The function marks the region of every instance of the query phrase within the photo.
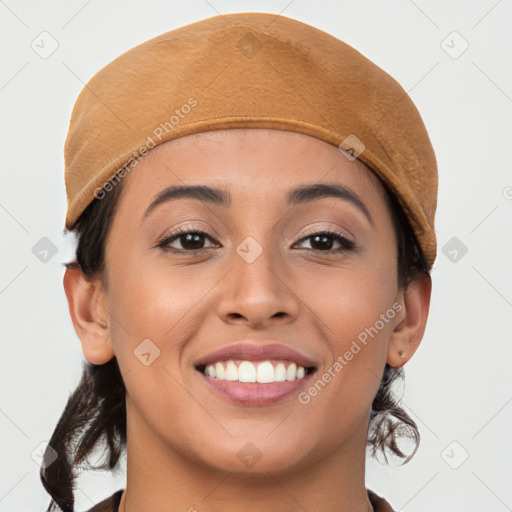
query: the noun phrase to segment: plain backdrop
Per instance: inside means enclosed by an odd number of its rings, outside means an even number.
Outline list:
[[[512,77],[510,56],[512,47],[512,4],[511,0],[453,1],[402,0],[392,1],[231,1],[225,0],[155,1],[121,1],[79,0],[54,2],[0,0],[0,47],[1,162],[0,211],[2,263],[0,269],[1,342],[0,375],[0,512],[45,511],[49,498],[39,480],[38,447],[49,440],[71,390],[76,387],[84,358],[69,316],[62,284],[63,263],[71,258],[73,245],[62,237],[66,207],[63,149],[72,107],[84,84],[107,63],[137,44],[178,27],[218,14],[246,11],[279,13],[315,26],[350,44],[393,76],[407,90],[421,112],[437,154],[439,169],[439,196],[436,221],[439,249],[433,273],[433,292],[430,318],[422,345],[407,366],[403,404],[419,425],[422,437],[421,447],[411,462],[403,466],[367,462],[367,486],[386,497],[398,512],[499,512],[512,509],[512,380],[510,372],[512,351],[512,175],[510,159],[512,128]],[[76,510],[83,511],[125,485],[123,469],[113,476],[102,472],[83,474],[78,483]],[[42,36],[51,55],[42,57],[34,48]]]

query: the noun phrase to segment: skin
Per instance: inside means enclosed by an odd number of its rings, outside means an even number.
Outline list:
[[[422,339],[428,314],[431,289],[430,277],[422,272],[404,291],[397,286],[396,239],[380,182],[362,162],[348,160],[335,146],[303,134],[268,129],[236,129],[194,134],[159,145],[124,179],[122,194],[107,241],[105,274],[90,281],[77,269],[67,269],[64,281],[70,312],[86,360],[101,365],[116,355],[127,390],[127,461],[126,512],[157,512],[195,509],[201,511],[322,510],[328,512],[372,510],[366,494],[364,477],[365,447],[371,407],[386,361],[393,366],[402,366],[401,350],[409,361]],[[395,303],[402,308],[308,404],[301,404],[295,395],[276,404],[252,407],[232,404],[209,391],[192,365],[198,358],[241,339],[263,340],[272,339],[294,348],[316,361],[320,377],[363,331],[374,324]],[[145,210],[158,193],[170,185],[203,184],[228,187],[233,200],[229,207],[183,199],[160,204],[142,221]],[[320,183],[336,183],[353,191],[366,206],[373,223],[351,202],[330,197],[295,206],[286,205],[286,191],[300,184]],[[209,234],[193,246],[180,238],[170,244],[176,249],[203,248],[197,255],[172,254],[154,246],[165,236],[184,224]],[[333,228],[356,243],[356,250],[336,253],[341,244],[330,237],[331,244],[316,244],[311,235]],[[264,250],[251,264],[240,257],[235,248],[250,235]],[[133,353],[144,339],[151,339],[161,354],[147,367]],[[251,468],[243,464],[236,453],[250,441],[262,456]]]

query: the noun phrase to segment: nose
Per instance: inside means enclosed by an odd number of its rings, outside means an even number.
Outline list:
[[[226,323],[239,323],[244,324],[253,329],[262,329],[279,322],[279,324],[290,323],[297,318],[300,308],[300,299],[293,290],[293,279],[290,271],[286,269],[284,262],[278,261],[279,255],[272,255],[270,250],[263,250],[255,259],[245,258],[243,250],[234,254],[232,269],[223,281],[219,295],[221,298],[218,304],[218,314]]]

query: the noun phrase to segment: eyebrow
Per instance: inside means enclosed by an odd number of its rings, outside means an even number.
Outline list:
[[[287,192],[287,204],[294,205],[304,204],[324,198],[337,198],[350,203],[355,206],[362,212],[372,226],[373,220],[366,206],[357,194],[351,190],[341,185],[325,183],[320,183],[311,185],[301,185]],[[143,220],[159,205],[171,201],[185,198],[198,200],[203,202],[225,207],[230,207],[232,199],[228,189],[213,187],[205,185],[189,185],[187,186],[170,186],[161,191],[147,208],[143,216]]]

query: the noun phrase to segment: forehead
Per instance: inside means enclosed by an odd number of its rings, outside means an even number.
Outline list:
[[[383,196],[383,188],[379,180],[367,166],[358,160],[352,161],[345,157],[336,146],[307,135],[283,130],[238,128],[203,132],[178,138],[158,145],[139,163],[125,179],[123,196],[150,197],[170,184],[183,185],[206,184],[227,187],[231,190],[233,198],[243,196],[244,202],[255,198],[271,200],[282,193],[282,189],[289,189],[298,184],[328,183],[339,183],[354,189],[364,196],[368,195],[370,200]]]

